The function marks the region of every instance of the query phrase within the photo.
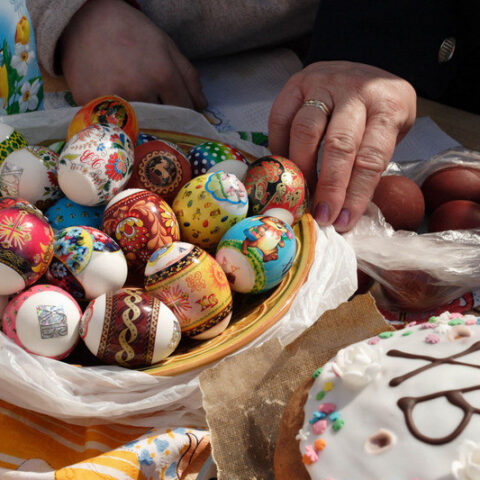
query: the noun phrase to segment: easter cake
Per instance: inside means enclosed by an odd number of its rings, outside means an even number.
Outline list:
[[[480,320],[472,315],[452,314],[445,312],[426,323],[395,332],[390,331],[340,350],[335,357],[324,366],[315,371],[310,382],[295,392],[282,418],[275,456],[275,473],[278,480],[294,479],[337,480],[480,480]]]

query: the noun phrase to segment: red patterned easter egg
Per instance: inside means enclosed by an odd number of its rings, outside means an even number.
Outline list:
[[[80,335],[91,352],[106,364],[116,364],[126,367],[142,367],[157,363],[172,353],[179,343],[181,336],[180,326],[175,316],[169,308],[157,298],[139,289],[125,288],[112,293],[105,294],[92,301],[87,308],[82,318],[80,328]]]
[[[114,95],[108,95],[95,98],[82,107],[74,116],[70,124],[67,135],[67,141],[77,133],[87,127],[96,124],[117,126],[124,130],[134,144],[136,144],[139,132],[138,124],[135,112],[129,102],[118,96]]]
[[[46,272],[53,257],[54,243],[54,236],[53,231],[46,219],[38,209],[24,200],[18,199],[4,198],[0,203],[0,295],[6,295],[15,293],[33,284]]]
[[[192,176],[191,167],[185,156],[179,147],[173,143],[161,140],[154,140],[142,144],[136,147],[134,151],[135,159],[134,169],[130,180],[127,187],[132,188],[143,188],[159,195],[168,202],[171,203],[182,186],[190,180]]]
[[[290,225],[299,220],[306,210],[308,197],[307,187],[302,173],[298,166],[290,160],[280,156],[265,156],[255,161],[250,166],[244,183],[249,197],[249,216],[262,214],[279,218]]]
[[[156,251],[151,257],[145,270],[145,289],[159,298],[173,311],[180,323],[183,336],[201,340],[211,338],[219,334],[228,326],[232,313],[232,294],[226,275],[216,260],[202,249],[189,243],[181,242],[175,242]]]
[[[128,189],[115,196],[108,205],[104,213],[103,224],[103,230],[118,242],[125,254],[128,264],[135,269],[142,269],[146,264],[152,253],[159,248],[180,239],[180,229],[175,214],[168,204],[159,196],[146,190],[138,189]]]

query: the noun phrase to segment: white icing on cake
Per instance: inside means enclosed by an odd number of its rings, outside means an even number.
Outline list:
[[[418,325],[394,332],[389,332],[349,347],[325,365],[310,391],[305,407],[305,419],[299,436],[301,456],[307,453],[317,461],[305,466],[313,480],[480,480],[480,342],[480,326],[472,315],[453,319],[448,312],[432,325]],[[473,412],[464,429],[454,438],[448,438],[462,423],[465,411],[450,402],[453,397],[465,400]],[[410,431],[406,417],[408,398],[414,398]],[[434,360],[457,355],[453,360],[467,365],[447,363],[439,364]],[[404,401],[402,410],[397,402],[405,397]],[[398,384],[390,386],[391,379],[396,379]],[[351,372],[357,381],[352,384]],[[447,396],[444,392],[458,391]],[[316,398],[321,391],[322,400]],[[404,353],[414,358],[404,358]],[[311,424],[315,415],[318,420]]]

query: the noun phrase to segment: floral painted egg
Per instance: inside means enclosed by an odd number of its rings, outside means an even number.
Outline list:
[[[264,216],[257,216],[247,218],[232,227],[221,240],[217,249],[216,259],[226,274],[232,290],[242,293],[258,293],[266,291],[279,284],[292,266],[296,252],[296,239],[293,231],[289,225],[276,217]]]
[[[181,337],[180,326],[175,316],[169,308],[157,298],[139,289],[125,288],[112,293],[103,294],[90,302],[82,318],[80,328],[80,335],[91,352],[104,363],[120,365],[126,367],[143,367],[157,363],[172,353],[177,347]]]
[[[242,153],[230,145],[216,141],[207,141],[194,146],[188,153],[187,157],[192,167],[193,177],[204,174],[215,164],[227,160],[237,160],[247,163],[247,161]]]
[[[223,271],[214,258],[200,248],[191,244],[183,242],[175,242],[156,251],[149,260],[145,270],[145,290],[155,295],[173,311],[180,323],[183,336],[201,340],[211,338],[219,334],[227,327],[232,315],[232,296],[228,281]]]
[[[123,191],[111,200],[104,213],[103,222],[103,230],[118,242],[125,254],[129,266],[136,270],[143,269],[153,252],[165,245],[180,239],[180,231],[177,219],[173,211],[167,203],[157,195],[146,190],[138,189],[129,189]]]
[[[247,175],[248,167],[247,163],[240,162],[236,160],[226,160],[218,163],[212,166],[206,173],[212,173],[220,171],[224,171],[226,173],[233,174],[243,183]]]
[[[23,147],[27,146],[27,142],[25,138],[17,131],[12,127],[4,123],[0,122],[0,165],[9,154]]]
[[[4,196],[13,197],[21,197],[34,204],[41,209],[47,208],[56,200],[63,195],[58,185],[57,176],[57,166],[58,156],[54,151],[42,146],[27,146],[15,151],[6,157],[0,168],[0,194]]]
[[[58,163],[58,180],[60,187],[67,197],[80,205],[94,206],[107,202],[125,186],[131,176],[134,162],[133,145],[129,138],[120,128],[113,126],[94,125],[84,129],[72,137],[63,150]]]
[[[127,187],[132,188],[144,188],[160,196],[169,203],[172,202],[176,195],[183,185],[189,181],[192,177],[190,164],[179,147],[173,143],[161,140],[153,140],[134,148],[135,163],[132,175],[128,183]]]
[[[135,112],[129,102],[118,96],[114,95],[107,95],[92,100],[80,108],[73,118],[69,126],[67,137],[67,141],[83,129],[92,125],[105,125],[116,126],[120,128],[129,136],[134,146],[137,141],[139,131],[138,124]]]
[[[259,159],[249,166],[245,183],[250,202],[249,215],[256,215],[261,214],[274,216],[292,225],[303,215],[307,207],[308,195],[307,187],[302,172],[296,164],[286,158],[278,156],[267,156]]]
[[[82,311],[74,298],[65,291],[52,285],[36,285],[14,297],[7,306],[3,315],[2,327],[5,334],[27,351],[34,354],[55,359],[62,359],[69,355],[79,341],[79,328]]]
[[[107,292],[115,291],[123,286],[127,277],[128,269],[124,254],[116,242],[100,230],[85,226],[75,226],[60,230],[55,236],[55,246],[54,257],[46,275],[48,282],[63,288],[79,300],[90,300]]]
[[[2,198],[0,202],[0,295],[9,295],[20,291],[36,282],[47,270],[53,257],[54,243],[54,236],[53,231],[46,219],[40,211],[28,202],[22,199]]]
[[[54,230],[59,230],[73,226],[87,226],[99,229],[101,228],[104,209],[104,206],[97,206],[89,207],[78,204],[65,197],[63,197],[55,202],[45,213],[45,215]]]
[[[207,249],[214,248],[225,232],[234,224],[246,217],[248,209],[248,198],[245,188],[235,175],[219,172],[199,176],[184,185],[176,197],[172,206],[180,225],[182,240],[192,243]]]
[[[159,140],[159,138],[151,134],[140,132],[137,140],[136,146],[138,146],[150,141]]]

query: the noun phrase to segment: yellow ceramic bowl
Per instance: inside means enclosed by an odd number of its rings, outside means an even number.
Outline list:
[[[292,301],[305,281],[313,262],[316,239],[313,217],[307,212],[293,228],[297,241],[297,250],[294,262],[287,275],[275,289],[264,294],[254,295],[234,294],[232,319],[226,330],[218,336],[210,340],[198,341],[183,339],[173,354],[158,364],[141,369],[148,374],[162,376],[174,376],[207,365],[224,357],[240,349],[259,336],[283,317],[289,309]],[[195,145],[212,139],[175,132],[158,130],[141,130],[145,132],[175,143],[186,153]],[[253,162],[255,157],[242,151],[249,162]]]

